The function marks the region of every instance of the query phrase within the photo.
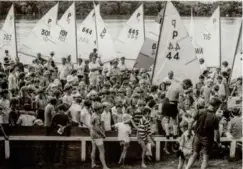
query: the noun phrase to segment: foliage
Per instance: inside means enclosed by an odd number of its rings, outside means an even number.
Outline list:
[[[229,16],[231,17],[242,16],[242,5],[241,1],[219,1],[212,3],[205,3],[198,1],[186,1],[180,2],[175,0],[173,3],[179,12],[181,16],[191,16],[191,7],[195,16],[210,16],[217,6],[220,6],[221,16]],[[33,17],[37,19],[45,14],[51,7],[57,3],[57,1],[15,1],[15,7],[16,13],[18,17],[33,16],[31,17],[33,20]],[[111,1],[107,2],[103,1],[100,3],[101,11],[101,15],[105,17],[110,17],[114,16],[123,15],[127,16],[131,15],[142,2],[134,1]],[[76,4],[76,13],[78,19],[84,18],[92,10],[93,6],[93,1],[77,1]],[[144,2],[144,11],[146,16],[156,16],[160,10],[165,6],[165,2],[159,2],[153,1],[155,2]],[[0,13],[1,19],[5,17],[12,3],[13,2],[1,1],[0,4]],[[59,4],[59,18],[72,2],[68,1],[60,1]]]

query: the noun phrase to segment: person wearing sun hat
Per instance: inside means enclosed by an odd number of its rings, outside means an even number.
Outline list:
[[[92,139],[92,144],[91,161],[92,168],[93,168],[97,166],[95,163],[95,158],[96,146],[98,147],[100,156],[99,155],[100,159],[101,163],[102,163],[103,169],[108,169],[107,165],[106,164],[105,157],[105,153],[103,140],[106,136],[105,137],[105,132],[102,125],[101,118],[101,114],[103,110],[103,105],[100,103],[96,103],[93,105],[93,109],[94,111],[92,115],[91,122],[92,127],[91,127],[90,131],[90,135]]]
[[[79,126],[80,124],[80,115],[82,108],[81,106],[82,98],[79,92],[76,91],[76,92],[72,94],[73,100],[74,100],[70,108],[69,109],[67,114],[68,114],[71,120],[73,125],[75,126]]]
[[[101,115],[101,121],[105,131],[111,131],[112,119],[111,110],[110,112],[111,106],[112,105],[108,102],[103,102],[102,104],[104,109]]]

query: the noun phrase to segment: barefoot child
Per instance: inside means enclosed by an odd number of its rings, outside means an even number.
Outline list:
[[[124,114],[123,117],[123,122],[116,123],[113,127],[117,128],[118,130],[118,139],[120,142],[121,146],[123,146],[123,150],[120,157],[118,164],[124,164],[125,159],[128,147],[129,147],[130,140],[129,136],[131,133],[131,126],[129,125],[131,118],[132,117],[128,114]]]
[[[147,144],[150,143],[152,147],[154,144],[154,142],[151,136],[151,123],[150,121],[151,109],[147,107],[146,106],[143,110],[143,115],[141,119],[139,121],[138,125],[138,129],[137,133],[138,141],[142,148],[142,168],[146,168],[148,166],[146,166],[144,161],[147,150],[148,152],[147,146],[148,148]]]
[[[182,135],[180,139],[180,147],[178,152],[177,155],[179,158],[179,160],[178,169],[182,169],[185,164],[185,163],[188,159],[192,153],[193,152],[192,148],[193,144],[194,135],[193,131],[192,133],[187,132],[189,131],[187,129]]]

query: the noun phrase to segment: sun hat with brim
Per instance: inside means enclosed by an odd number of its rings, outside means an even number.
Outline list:
[[[77,92],[71,95],[73,96],[71,97],[76,98],[81,98],[81,96],[79,92]]]
[[[96,103],[98,102],[94,103],[93,108],[94,110],[98,110],[104,107],[103,106],[101,103]]]
[[[105,107],[111,107],[111,104],[108,102],[104,102],[101,104]]]
[[[122,119],[122,121],[126,123],[130,121],[131,121],[132,117],[131,119],[131,115],[127,114],[123,114]]]
[[[72,89],[72,86],[68,85],[67,84],[64,88],[64,92],[65,91]]]

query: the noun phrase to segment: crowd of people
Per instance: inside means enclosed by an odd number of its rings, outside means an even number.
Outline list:
[[[52,52],[49,59],[44,59],[39,52],[31,65],[23,65],[18,57],[13,60],[6,49],[3,62],[0,66],[0,123],[12,126],[36,126],[55,127],[59,135],[65,134],[66,129],[73,127],[88,128],[92,139],[92,150],[91,155],[92,167],[96,167],[95,154],[97,146],[100,153],[100,158],[103,168],[107,169],[103,141],[106,136],[106,131],[118,130],[118,139],[123,149],[118,164],[123,164],[128,150],[130,134],[135,132],[142,149],[142,167],[146,167],[145,162],[145,157],[151,158],[151,149],[154,145],[153,135],[163,135],[168,139],[176,139],[180,136],[180,142],[178,154],[179,160],[178,169],[182,169],[184,165],[189,169],[202,151],[203,155],[202,168],[206,168],[210,152],[215,141],[219,143],[219,136],[225,136],[238,139],[242,137],[242,118],[241,114],[242,88],[242,77],[238,78],[234,85],[229,84],[230,70],[227,62],[222,62],[222,67],[212,71],[202,66],[202,73],[194,85],[190,79],[179,81],[173,71],[168,72],[168,77],[165,77],[160,85],[151,85],[151,78],[152,70],[138,69],[136,67],[130,70],[126,66],[126,57],[102,64],[98,56],[98,52],[95,48],[87,61],[79,58],[76,64],[72,63],[71,56],[62,59],[62,65],[56,65],[52,58],[56,56]],[[228,106],[228,101],[231,96],[235,97],[236,106]],[[164,151],[169,154],[167,143],[165,144]],[[200,60],[201,65],[205,60]],[[187,166],[185,162],[189,158]]]

